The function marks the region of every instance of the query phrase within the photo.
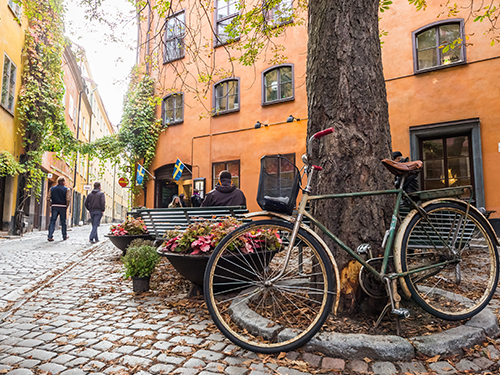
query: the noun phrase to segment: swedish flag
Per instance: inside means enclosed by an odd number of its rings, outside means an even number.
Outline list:
[[[138,166],[136,178],[137,184],[140,185],[142,184],[144,175],[146,171],[144,167],[142,165],[138,164]]]
[[[179,180],[182,174],[184,168],[184,164],[179,160],[181,159],[177,159],[176,163],[175,163],[173,175],[173,179],[177,181]]]

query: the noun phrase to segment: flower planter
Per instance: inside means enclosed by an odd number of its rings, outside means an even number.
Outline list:
[[[156,238],[155,237],[149,234],[143,234],[139,235],[127,235],[121,236],[105,235],[105,237],[109,238],[112,243],[123,252],[123,255],[125,255],[127,247],[129,246],[131,242],[135,239],[153,240]]]
[[[184,277],[201,288],[203,287],[204,273],[210,257],[210,255],[201,255],[181,254],[172,252],[166,253],[158,251],[160,255],[165,256],[176,270]],[[262,263],[269,263],[277,251],[269,251],[265,253],[265,261],[259,261],[258,257],[262,257],[262,253],[243,254],[243,259],[241,255],[229,256],[226,257],[232,261],[225,263],[219,263],[229,270],[236,271],[241,275],[242,279],[252,279],[256,276],[249,273],[241,272],[242,268],[237,266],[238,262],[243,267],[249,264],[258,265],[258,272],[262,271]],[[226,285],[226,288],[231,288],[234,286]],[[234,278],[234,272],[230,276]]]
[[[133,288],[133,292],[145,292],[149,291],[150,287],[150,278],[149,276],[147,277],[130,277],[132,278]]]

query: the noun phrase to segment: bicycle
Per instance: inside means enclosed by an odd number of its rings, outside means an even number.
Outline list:
[[[310,163],[305,154],[302,158],[305,165],[302,174],[308,178],[304,189],[300,185],[302,178],[296,166],[287,179],[280,179],[263,165],[259,183],[258,202],[266,211],[249,214],[245,217],[269,216],[273,219],[252,221],[237,228],[223,239],[215,249],[208,263],[204,277],[204,298],[213,321],[222,333],[235,344],[246,349],[267,354],[292,350],[305,344],[319,331],[332,310],[336,313],[340,295],[339,271],[331,251],[319,235],[303,222],[306,218],[362,265],[360,284],[367,293],[375,297],[389,297],[391,312],[398,317],[409,317],[409,310],[399,307],[400,296],[397,284],[405,297],[412,298],[425,310],[438,317],[449,320],[467,319],[481,311],[488,303],[494,294],[498,280],[498,241],[491,226],[478,209],[471,205],[472,191],[469,186],[424,191],[408,194],[403,190],[404,178],[421,170],[422,162],[397,163],[384,158],[383,163],[393,174],[401,176],[400,187],[390,190],[324,195],[311,195],[311,183],[314,173],[322,169]],[[383,257],[372,258],[370,249],[362,243],[355,251],[346,245],[306,210],[306,203],[315,200],[370,196],[384,194],[397,195],[390,226],[382,242]],[[399,210],[403,200],[412,208],[396,230]],[[290,216],[300,187],[302,194],[297,215]],[[312,135],[308,144],[334,131],[330,128]],[[459,198],[470,189],[470,198],[467,202]],[[362,252],[370,254],[370,259],[365,260]],[[285,163],[285,171],[291,170],[282,159],[278,163]]]

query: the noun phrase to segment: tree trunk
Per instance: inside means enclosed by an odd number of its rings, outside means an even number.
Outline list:
[[[309,116],[308,136],[331,126],[336,132],[315,142],[308,154],[313,156],[313,163],[323,167],[323,171],[317,173],[313,181],[313,194],[320,194],[378,190],[392,188],[393,178],[380,163],[381,159],[390,157],[391,141],[385,83],[383,75],[378,25],[378,0],[315,0],[309,2],[309,27],[307,76],[308,112]],[[312,213],[353,250],[362,243],[371,244],[374,257],[382,253],[381,243],[392,211],[394,196],[380,196],[365,198],[324,200],[312,205]],[[360,269],[348,261],[353,260],[341,249],[335,248],[332,241],[323,236],[334,253],[341,270],[343,282],[356,285],[341,285],[346,294],[340,308],[352,312],[359,304],[359,293],[356,274]]]

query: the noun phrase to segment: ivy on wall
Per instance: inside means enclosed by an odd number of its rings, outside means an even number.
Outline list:
[[[6,151],[0,153],[0,177],[13,176],[26,172],[24,168],[19,162],[17,162],[13,155]]]

